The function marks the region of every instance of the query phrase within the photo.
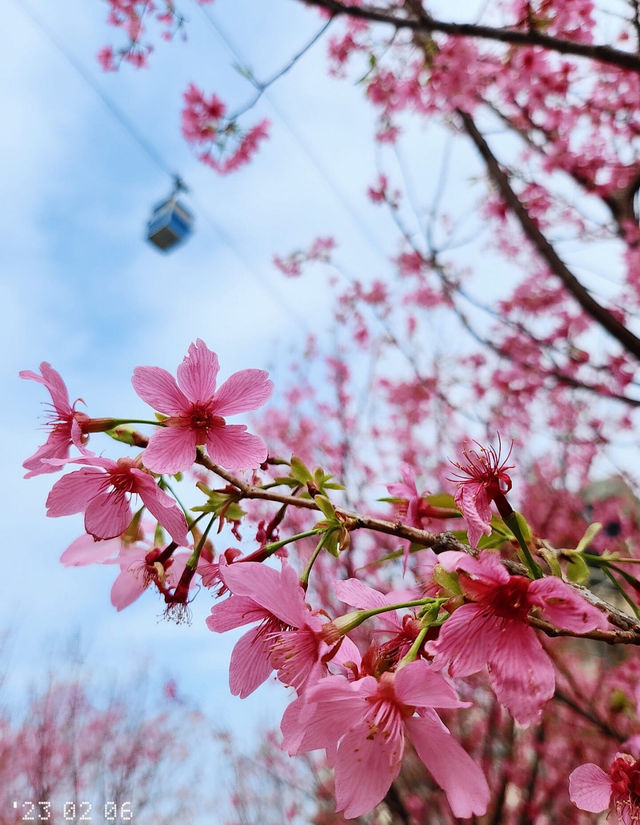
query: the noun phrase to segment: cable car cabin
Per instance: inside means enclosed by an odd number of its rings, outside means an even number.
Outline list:
[[[191,234],[193,223],[193,216],[182,203],[173,196],[168,200],[162,202],[155,207],[147,226],[147,239],[159,249],[163,251],[167,251],[186,239]]]

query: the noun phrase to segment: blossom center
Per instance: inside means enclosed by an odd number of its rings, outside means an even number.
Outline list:
[[[529,610],[528,591],[530,584],[530,580],[522,576],[512,576],[507,583],[491,589],[490,593],[485,597],[493,612],[500,617],[514,619],[525,620]]]
[[[197,433],[197,444],[205,444],[208,432],[211,428],[224,426],[225,422],[224,418],[213,413],[208,406],[201,404],[193,404],[188,415],[188,427]]]

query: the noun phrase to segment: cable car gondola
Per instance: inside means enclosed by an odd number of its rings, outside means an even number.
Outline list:
[[[147,225],[147,240],[163,252],[167,252],[188,237],[192,233],[194,216],[178,198],[178,193],[188,191],[180,178],[174,177],[174,188],[169,198],[157,204],[154,208],[150,219]]]

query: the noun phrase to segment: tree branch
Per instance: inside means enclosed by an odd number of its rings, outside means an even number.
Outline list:
[[[504,172],[483,136],[477,128],[473,119],[469,114],[461,110],[457,110],[462,126],[473,142],[486,165],[489,176],[512,213],[518,221],[523,232],[552,271],[561,281],[586,313],[622,345],[625,350],[640,361],[640,339],[636,336],[608,310],[596,301],[591,294],[572,273],[540,230],[511,186],[508,175]]]
[[[545,34],[534,29],[525,31],[506,28],[499,28],[478,24],[456,23],[439,20],[423,14],[418,17],[395,14],[392,10],[365,5],[361,6],[351,6],[337,0],[304,0],[305,4],[325,9],[335,16],[344,15],[373,22],[385,23],[397,28],[419,33],[430,33],[437,32],[457,37],[469,37],[507,43],[514,46],[525,47],[538,46],[560,54],[582,57],[627,70],[640,73],[640,55],[620,50],[604,44],[590,44],[571,41]]]

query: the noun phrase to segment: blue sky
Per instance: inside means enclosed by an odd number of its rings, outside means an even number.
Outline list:
[[[158,44],[149,70],[103,74],[95,62],[96,51],[107,42],[118,42],[119,33],[105,25],[106,4],[74,0],[53,7],[47,0],[25,2],[50,33],[46,36],[13,0],[5,7],[7,41],[3,56],[1,156],[3,160],[4,228],[0,298],[4,312],[0,364],[4,409],[2,420],[5,524],[4,583],[0,625],[12,625],[9,689],[18,706],[26,685],[41,679],[69,635],[79,629],[85,642],[87,671],[99,679],[123,678],[147,656],[159,674],[178,673],[183,687],[202,707],[248,735],[256,724],[277,724],[285,692],[268,686],[243,702],[230,696],[226,684],[231,639],[214,636],[203,625],[211,602],[206,592],[196,600],[189,629],[157,620],[163,605],[150,593],[119,615],[109,603],[112,568],[63,569],[57,558],[82,529],[82,518],[45,519],[44,502],[54,476],[23,481],[21,463],[41,443],[42,387],[17,379],[17,372],[48,360],[66,379],[71,398],[83,397],[89,414],[148,415],[129,383],[134,365],[155,363],[174,371],[190,342],[200,335],[219,354],[223,377],[242,367],[264,367],[276,375],[308,331],[326,329],[330,309],[321,282],[288,282],[272,268],[271,256],[308,243],[318,235],[339,234],[343,258],[357,271],[376,273],[388,265],[377,241],[388,221],[362,196],[373,175],[372,117],[358,88],[325,78],[325,48],[320,44],[270,93],[280,116],[264,98],[249,119],[271,118],[273,136],[250,169],[222,179],[195,161],[179,132],[181,93],[191,80],[237,106],[251,96],[251,88],[232,67],[232,56],[191,0],[181,5],[191,18],[188,43]],[[249,57],[257,77],[270,76],[319,28],[321,21],[292,1],[270,2],[268,11],[243,0],[220,0],[210,10]],[[107,110],[96,93],[52,43],[53,38],[76,60],[163,159],[190,184],[197,229],[187,245],[164,257],[142,240],[151,207],[169,191],[171,182]],[[331,182],[318,172],[317,164],[330,171]],[[281,115],[302,139],[294,138]],[[93,449],[111,448],[96,441]],[[360,214],[356,224],[348,209]]]

